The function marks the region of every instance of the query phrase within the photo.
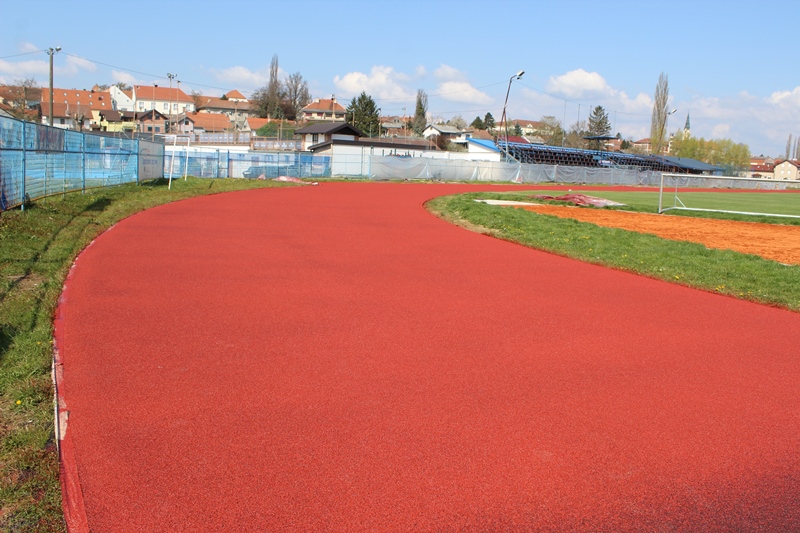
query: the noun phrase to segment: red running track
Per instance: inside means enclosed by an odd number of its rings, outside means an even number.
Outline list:
[[[95,532],[209,531],[485,531],[800,530],[800,315],[586,264],[472,233],[437,219],[422,209],[427,198],[477,187],[451,185],[326,183],[318,187],[269,189],[199,198],[153,209],[121,222],[81,255],[69,279],[59,313],[56,335],[64,370],[62,396],[70,413],[64,469],[74,483],[67,493],[74,532],[87,526]]]

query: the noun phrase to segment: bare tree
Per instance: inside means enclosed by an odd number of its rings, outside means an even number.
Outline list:
[[[291,120],[295,120],[299,114],[301,109],[307,105],[311,99],[307,82],[299,72],[288,76],[283,85],[283,91],[287,102],[285,113],[286,117]]]
[[[669,87],[667,74],[661,73],[655,91],[651,123],[650,144],[652,153],[656,154],[660,154],[666,146],[666,126],[668,110]]]
[[[41,90],[38,84],[34,78],[16,79],[12,85],[8,86],[5,92],[7,96],[6,97],[11,108],[10,113],[17,118],[25,118],[25,112],[28,108],[28,102],[41,100]]]

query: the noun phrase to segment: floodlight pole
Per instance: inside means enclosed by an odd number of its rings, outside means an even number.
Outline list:
[[[50,94],[49,113],[49,125],[52,126],[54,125],[53,121],[54,109],[53,101],[54,97],[54,91],[53,74],[54,70],[53,65],[53,55],[61,51],[61,47],[57,47],[53,48],[51,46],[46,52],[49,56],[49,90]]]
[[[513,80],[515,79],[519,80],[525,74],[524,70],[521,70],[514,75],[510,77],[508,85],[507,93],[505,99],[503,110],[502,118],[505,128],[505,147],[506,161],[510,160],[510,156],[508,150],[508,137],[509,139],[508,131],[507,104],[510,92],[511,85]]]

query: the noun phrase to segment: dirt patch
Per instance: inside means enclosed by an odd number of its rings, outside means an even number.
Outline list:
[[[765,258],[787,264],[800,265],[800,226],[787,226],[759,223],[721,220],[617,211],[546,205],[518,207],[533,212],[578,220],[606,227],[610,227],[651,234],[668,239],[700,243],[710,248],[734,250],[738,252],[758,255]]]

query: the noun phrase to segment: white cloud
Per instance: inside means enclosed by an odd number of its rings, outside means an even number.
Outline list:
[[[25,53],[36,52],[41,50],[42,49],[34,44],[28,42],[24,42],[20,44],[19,49],[20,53]]]
[[[445,82],[450,81],[466,81],[467,78],[466,75],[457,69],[444,64],[441,64],[439,68],[435,70],[433,74],[437,79]]]
[[[97,69],[96,65],[92,62],[88,60],[70,55],[71,56],[66,56],[63,66],[53,69],[59,76],[74,76],[78,74],[82,71],[95,72]]]
[[[475,88],[466,81],[446,81],[438,86],[436,90],[436,96],[440,97],[445,100],[473,104],[488,105],[493,103],[493,98],[481,91]]]
[[[594,96],[611,95],[613,91],[604,78],[598,72],[588,72],[582,69],[577,69],[555,77],[551,76],[546,87],[547,91],[561,95],[567,98],[571,98],[576,99]]]
[[[0,75],[10,83],[13,79],[22,79],[38,75],[49,76],[49,65],[47,61],[35,60],[12,62],[0,60]]]
[[[120,72],[112,69],[112,80],[116,83],[121,82],[130,85],[138,84],[140,82],[133,76],[125,72]]]
[[[352,97],[364,92],[377,99],[390,99],[413,98],[415,93],[409,90],[403,85],[409,81],[408,75],[395,71],[393,67],[381,66],[373,66],[369,74],[358,72],[351,72],[341,76],[335,76],[333,81],[337,88],[346,97]]]
[[[211,71],[215,78],[228,87],[235,87],[244,90],[255,90],[268,84],[269,80],[269,68],[254,71],[242,66],[234,66],[219,71],[213,70]]]
[[[427,74],[427,70],[425,66],[421,65],[420,65],[416,67],[415,72],[416,76],[420,78],[424,78]]]

